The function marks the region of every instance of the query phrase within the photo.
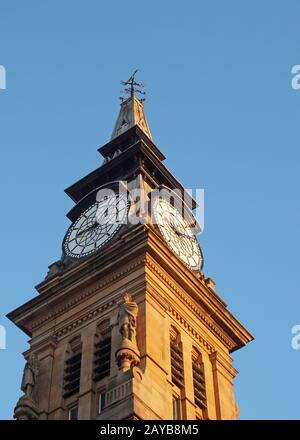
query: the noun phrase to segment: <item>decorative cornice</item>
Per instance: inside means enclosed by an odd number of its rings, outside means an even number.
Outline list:
[[[178,338],[179,334],[177,330],[177,329],[174,328],[174,326],[171,326],[170,331],[170,338],[172,342],[176,342],[176,341]]]
[[[202,335],[201,335],[175,310],[171,307],[170,307],[169,311],[174,318],[184,327],[197,342],[201,344],[204,349],[210,354],[215,351],[215,348],[211,345],[204,339]]]
[[[84,324],[97,316],[106,310],[107,310],[113,307],[117,302],[116,300],[110,300],[95,310],[83,316],[82,316],[75,321],[61,328],[55,332],[53,336],[58,339],[63,336],[64,336],[68,333]]]
[[[27,360],[30,353],[34,353],[34,354],[38,355],[39,361],[48,356],[53,356],[53,354],[57,346],[57,342],[56,338],[52,335],[48,335],[47,337],[37,341],[33,344],[31,344],[31,348],[24,353],[23,354]]]
[[[185,303],[187,307],[195,313],[200,320],[204,323],[206,327],[210,329],[218,338],[220,340],[231,350],[236,345],[230,339],[226,337],[222,331],[200,308],[200,307],[195,305],[192,300],[185,295],[171,280],[167,275],[160,270],[158,266],[154,264],[150,258],[146,256],[146,266],[154,272],[164,283],[168,285],[173,292]]]
[[[102,282],[82,293],[65,304],[61,307],[45,316],[37,321],[33,322],[30,328],[31,331],[36,330],[36,329],[50,320],[56,318],[64,313],[69,309],[80,303],[87,298],[92,296],[98,293],[98,291],[127,274],[136,268],[146,263],[144,258],[140,258],[140,259],[136,261],[131,265],[109,277],[103,280]]]

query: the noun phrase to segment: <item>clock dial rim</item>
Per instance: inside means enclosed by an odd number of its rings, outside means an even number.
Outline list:
[[[183,263],[190,269],[194,272],[198,272],[202,270],[203,264],[203,256],[202,251],[198,242],[195,236],[192,232],[186,221],[180,213],[175,207],[162,197],[157,197],[154,201],[153,209],[155,221],[158,228],[161,234],[166,242],[168,246]],[[170,231],[173,228],[160,222],[158,211],[158,204],[163,203],[169,207],[171,207],[171,209],[176,215],[176,222],[178,229],[177,233],[175,231],[171,232]],[[182,251],[186,246],[189,247],[194,248],[194,251],[191,256],[184,255]],[[185,242],[183,239],[179,240],[179,235],[175,236],[179,233],[180,235],[181,233],[191,238],[185,238]],[[192,244],[187,245],[188,241],[186,240],[190,240]],[[181,222],[182,229],[177,225]],[[190,259],[195,261],[193,265],[190,261]],[[167,232],[169,231],[169,238]],[[182,223],[184,223],[184,228],[182,224]],[[181,247],[181,251],[179,250]]]
[[[63,246],[63,253],[67,256],[78,260],[87,257],[97,251],[103,248],[119,231],[123,225],[123,220],[127,217],[130,205],[130,203],[127,195],[118,193],[116,196],[118,198],[117,203],[118,208],[122,202],[123,204],[120,210],[124,210],[120,220],[115,228],[116,223],[112,223],[113,229],[111,233],[102,234],[102,238],[104,237],[106,238],[97,245],[101,238],[93,241],[92,235],[98,228],[96,227],[86,239],[90,239],[90,243],[85,246],[77,245],[70,250],[69,246],[70,242],[70,236],[75,232],[75,236],[72,240],[76,238],[84,221],[76,228],[76,226],[86,215],[94,206],[95,208],[95,213],[97,212],[97,208],[102,201],[99,202],[97,201],[92,204],[80,214],[76,220],[72,223],[68,229],[63,241],[62,248]],[[78,247],[83,247],[82,251],[79,253],[72,253]],[[93,248],[88,251],[83,250],[94,244]],[[91,225],[87,222],[86,226],[88,229]],[[106,227],[107,223],[102,225],[102,229]],[[108,199],[110,199],[115,196],[109,196]],[[96,219],[95,214],[92,218]],[[87,218],[91,217],[91,213]],[[99,238],[99,232],[98,235]]]

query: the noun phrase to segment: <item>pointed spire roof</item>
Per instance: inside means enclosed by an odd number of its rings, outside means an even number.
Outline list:
[[[111,139],[113,139],[117,137],[129,129],[136,125],[138,125],[152,141],[152,136],[148,125],[144,109],[143,103],[135,95],[122,102],[120,112],[113,131]]]
[[[130,97],[126,100],[122,100],[120,112],[113,131],[111,139],[115,138],[136,125],[140,127],[147,136],[152,140],[152,136],[148,125],[144,109],[144,99],[139,99],[135,96],[135,92],[142,94],[146,94],[139,89],[135,89],[135,86],[144,87],[143,83],[136,83],[135,78],[136,70],[130,78],[126,81],[120,81],[125,86],[130,86],[124,90],[126,93],[130,93]]]

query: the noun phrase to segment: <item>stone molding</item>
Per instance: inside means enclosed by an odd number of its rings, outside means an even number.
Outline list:
[[[95,310],[83,316],[82,316],[75,321],[58,330],[58,331],[54,333],[54,337],[59,339],[61,337],[65,335],[83,324],[84,324],[100,314],[104,311],[112,308],[117,302],[117,300],[112,300],[108,302],[107,302],[100,307],[99,307]]]
[[[211,353],[210,358],[210,360],[212,364],[212,366],[218,369],[218,365],[219,365],[223,366],[222,371],[227,373],[230,380],[237,376],[238,372],[230,363],[230,362],[221,355],[220,352],[214,351],[216,352]],[[229,358],[230,361],[232,361],[232,358]]]
[[[80,303],[87,298],[96,294],[100,290],[120,278],[124,275],[137,268],[145,263],[145,258],[141,258],[136,261],[131,265],[120,271],[114,274],[113,276],[105,278],[104,281],[98,284],[92,288],[82,293],[78,296],[74,298],[63,306],[39,320],[34,322],[30,328],[31,331],[36,330],[36,329],[50,320],[56,318],[61,315],[69,309],[75,305]]]
[[[186,331],[193,337],[194,337],[195,343],[200,343],[201,345],[209,354],[216,350],[215,349],[211,344],[210,344],[194,329],[192,325],[191,325],[179,314],[177,310],[172,307],[167,300],[164,300],[164,310],[169,313],[169,315],[176,319],[179,323],[179,324],[183,325]],[[156,301],[157,301],[158,293],[153,289],[148,289],[147,293]]]
[[[219,327],[202,312],[199,306],[198,307],[179,289],[177,287],[170,279],[170,278],[163,273],[152,261],[152,260],[146,257],[146,266],[150,269],[156,273],[163,282],[167,284],[176,295],[185,303],[188,308],[194,312],[197,316],[205,325],[210,330],[224,343],[229,350],[233,349],[235,345],[230,339],[226,337]],[[182,320],[184,319],[180,317]]]
[[[215,348],[210,344],[188,323],[176,310],[171,307],[169,309],[170,314],[180,323],[181,327],[183,326],[188,333],[206,350],[210,354],[215,351]]]

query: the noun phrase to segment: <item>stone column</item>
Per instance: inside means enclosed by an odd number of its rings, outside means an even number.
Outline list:
[[[222,355],[216,351],[210,355],[210,359],[212,364],[213,377],[215,393],[216,407],[216,415],[217,419],[227,420],[234,419],[238,418],[238,410],[236,402],[235,402],[233,386],[233,378],[236,376],[237,372],[231,364],[232,358],[228,355],[227,359]]]
[[[43,345],[35,349],[36,354],[38,355],[39,363],[38,391],[38,393],[39,419],[48,419],[49,407],[50,393],[52,380],[53,368],[53,362],[55,354],[55,350],[57,345],[57,341],[51,336],[48,340],[43,342]]]
[[[79,420],[86,420],[94,418],[92,412],[93,410],[93,399],[94,395],[93,386],[93,361],[94,351],[95,337],[96,329],[94,324],[87,327],[83,330],[81,334],[82,344],[82,355],[81,368],[80,385],[80,389],[78,398],[79,408]]]
[[[66,418],[66,409],[65,411],[63,396],[62,397],[63,391],[64,369],[65,365],[66,353],[68,345],[68,340],[64,339],[58,343],[53,361],[52,374],[52,380],[50,393],[49,404],[49,414],[48,418],[51,420],[62,420]]]
[[[210,359],[210,355],[205,351],[201,349],[201,353],[204,366],[205,380],[206,389],[207,403],[207,413],[208,419],[213,420],[217,419],[216,412],[216,403],[215,405],[216,400],[215,396],[214,377],[212,363]]]
[[[189,420],[193,420],[196,418],[195,415],[194,392],[193,386],[192,363],[192,342],[189,337],[183,331],[180,335],[182,346],[183,359],[184,373],[184,382],[185,386],[183,390],[182,401],[183,415],[183,419]]]
[[[144,308],[143,318],[141,326],[144,333],[144,344],[139,347],[142,349],[142,358],[141,367],[144,375],[139,396],[140,400],[140,409],[138,413],[146,420],[157,419],[172,419],[173,412],[172,407],[172,388],[171,375],[170,352],[170,319],[166,312],[168,306],[160,296],[153,291],[147,291],[144,302],[140,305],[140,309]]]

